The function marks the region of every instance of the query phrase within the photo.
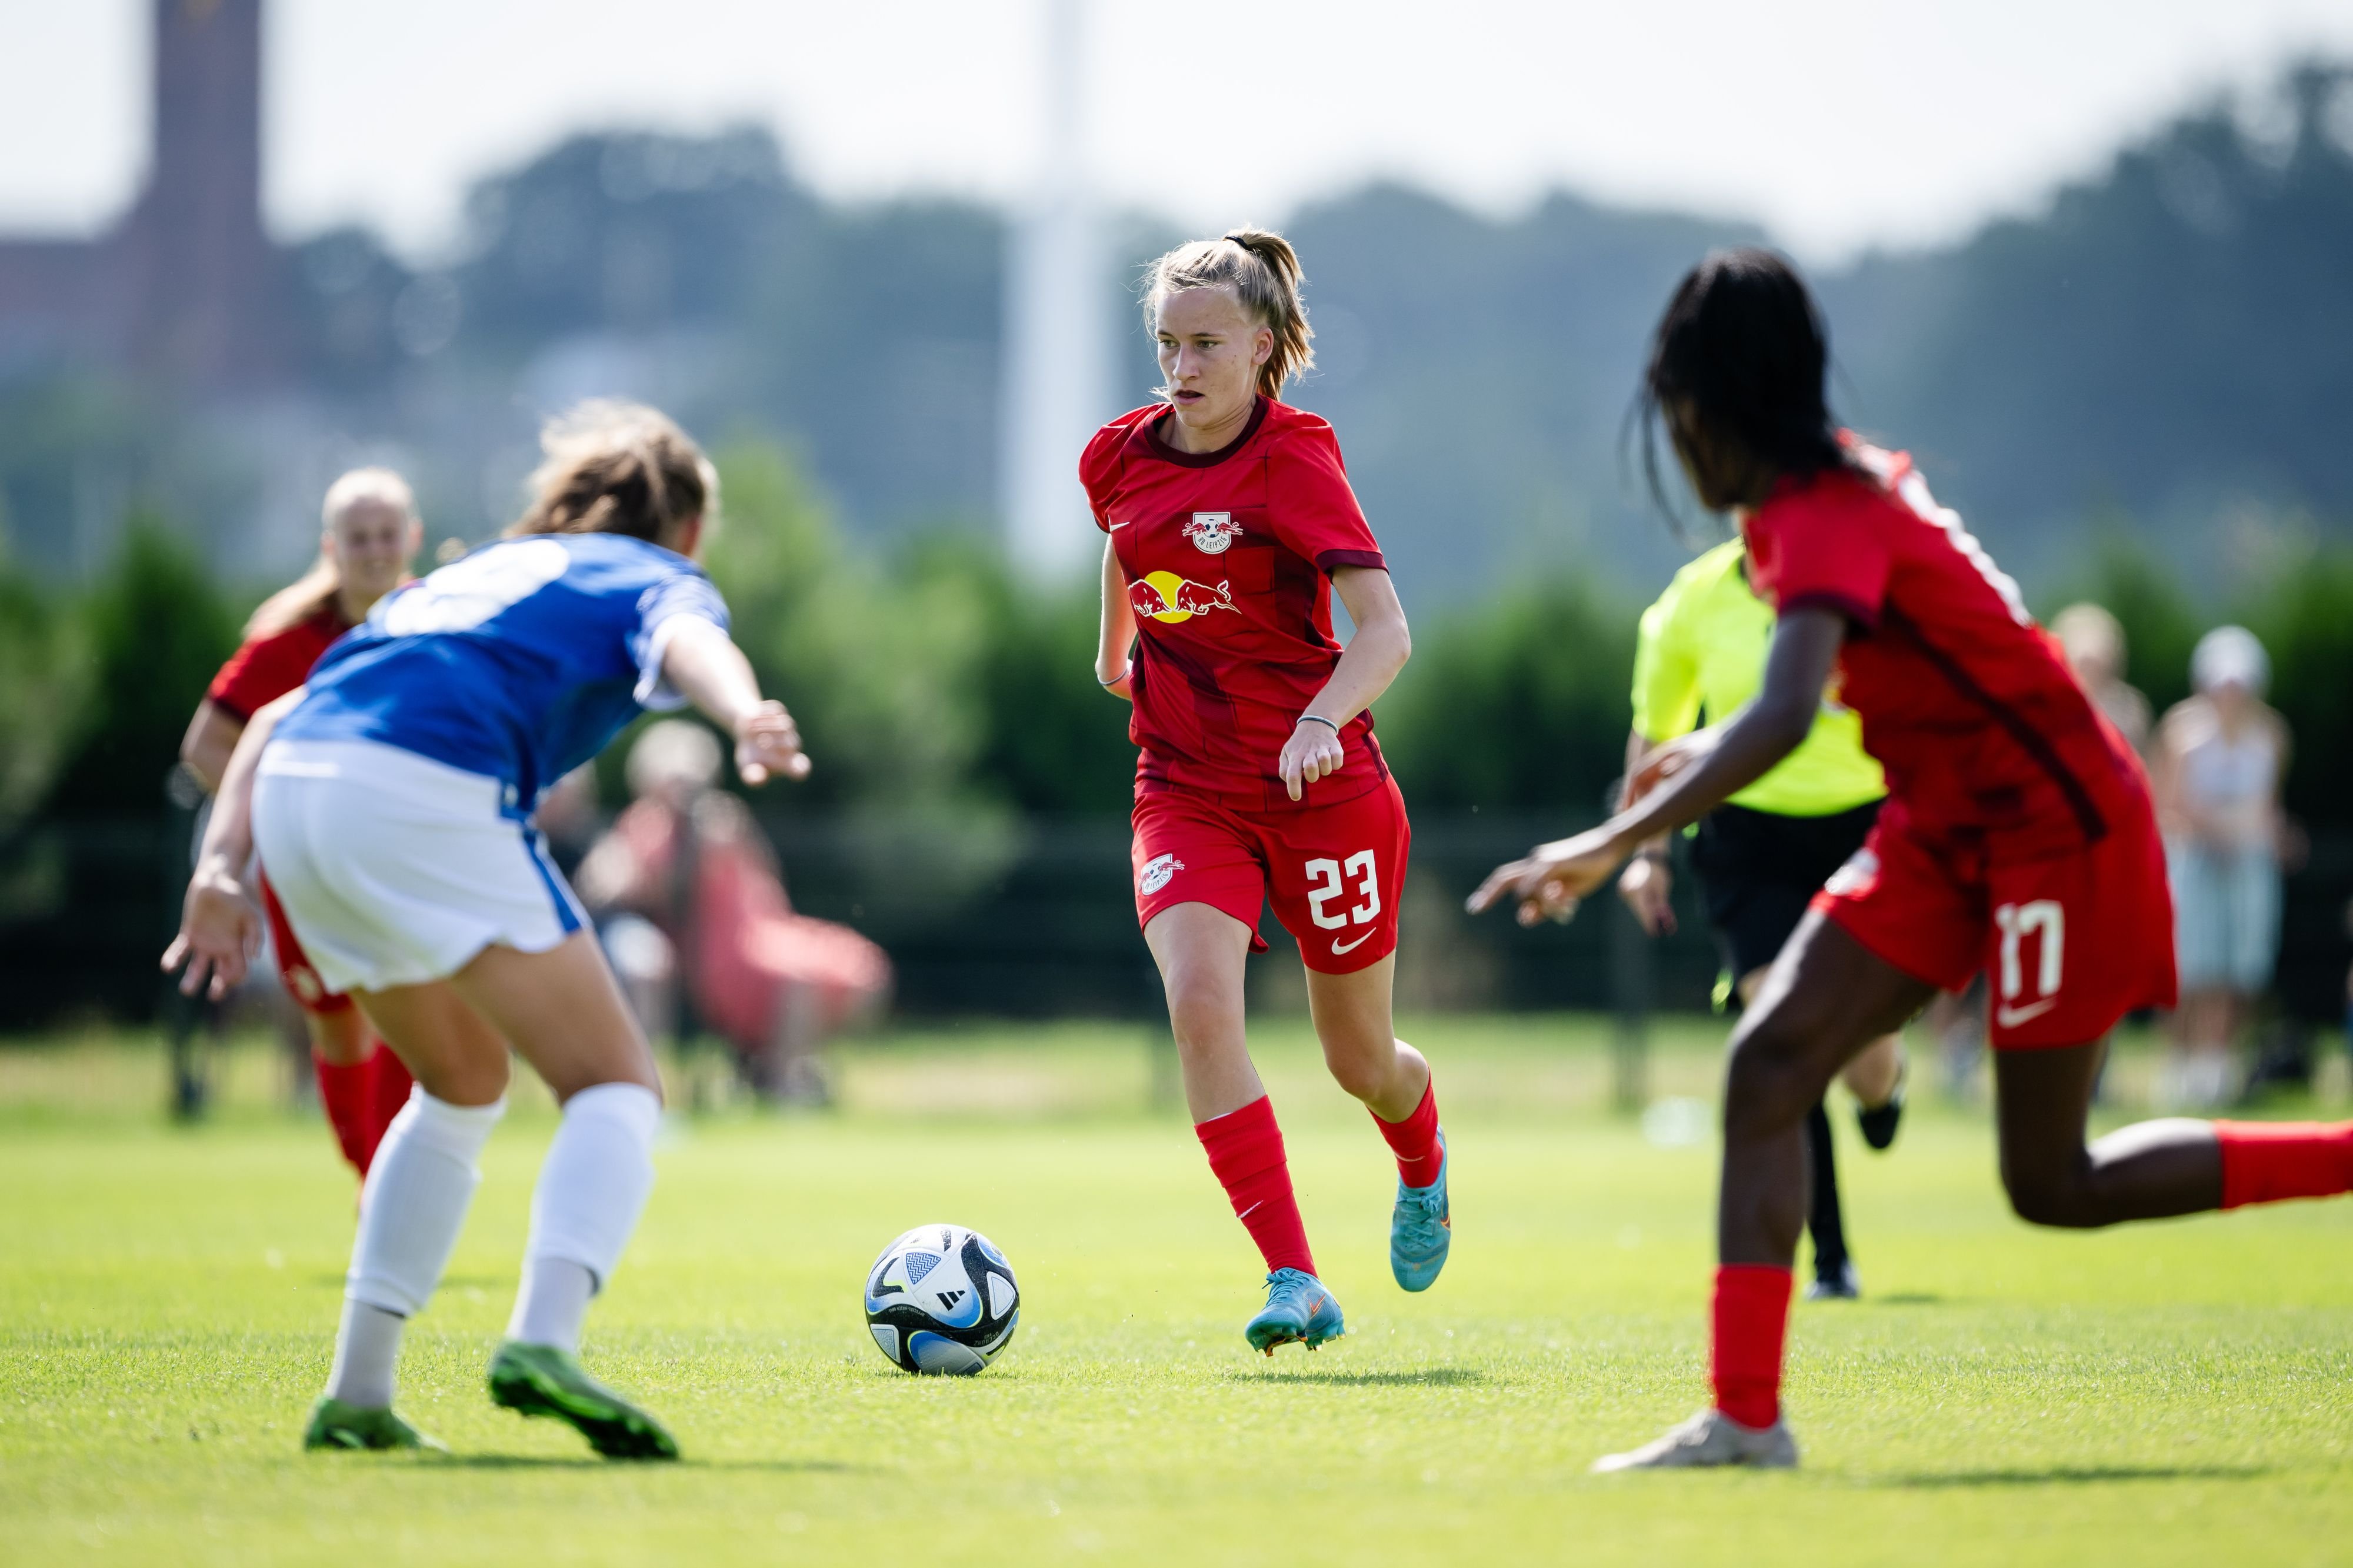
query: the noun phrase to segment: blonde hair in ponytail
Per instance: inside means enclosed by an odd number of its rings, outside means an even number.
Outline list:
[[[658,542],[670,529],[698,516],[715,523],[718,500],[717,472],[694,441],[663,413],[643,405],[614,400],[590,400],[549,421],[541,435],[544,459],[531,479],[533,500],[522,516],[507,531],[509,535],[614,532]]]
[[[1273,351],[1260,371],[1258,391],[1270,398],[1279,398],[1286,382],[1314,366],[1313,331],[1302,297],[1303,274],[1296,252],[1279,233],[1244,225],[1216,239],[1192,241],[1174,248],[1146,267],[1143,307],[1147,331],[1155,330],[1161,303],[1171,293],[1206,288],[1231,289],[1245,314],[1273,331]]]
[[[414,521],[418,516],[413,491],[402,475],[385,467],[366,467],[343,472],[328,489],[322,508],[322,548],[318,559],[303,576],[269,596],[253,613],[243,630],[243,640],[250,641],[290,629],[322,614],[332,605],[343,589],[342,571],[325,542],[345,511],[356,504],[375,502],[387,507]]]

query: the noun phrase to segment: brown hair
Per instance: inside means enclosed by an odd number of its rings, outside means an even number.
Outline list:
[[[386,467],[367,467],[346,471],[328,488],[322,508],[322,545],[318,559],[303,576],[267,598],[250,616],[241,637],[248,641],[276,635],[314,618],[334,605],[343,584],[338,561],[326,547],[324,536],[332,532],[343,513],[353,505],[372,501],[390,506],[413,521],[418,515],[412,489],[402,476]]]
[[[533,500],[507,535],[613,532],[658,543],[669,530],[700,515],[711,520],[717,510],[717,473],[696,443],[666,416],[649,406],[620,401],[592,399],[549,421],[541,434],[544,460],[531,479]]]
[[[1273,351],[1260,370],[1258,390],[1270,398],[1279,397],[1286,382],[1314,365],[1313,331],[1301,294],[1303,278],[1299,258],[1291,245],[1276,232],[1243,226],[1216,239],[1187,242],[1155,259],[1145,269],[1143,306],[1147,330],[1156,330],[1158,310],[1167,294],[1203,288],[1230,288],[1245,314],[1272,331]]]

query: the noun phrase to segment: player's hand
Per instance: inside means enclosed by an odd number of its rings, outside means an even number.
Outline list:
[[[761,702],[735,724],[735,760],[740,776],[747,785],[760,786],[774,776],[797,781],[807,777],[812,770],[812,761],[803,751],[796,722],[781,702],[772,700]]]
[[[1326,723],[1303,718],[1295,723],[1293,731],[1282,751],[1277,768],[1293,802],[1302,799],[1304,785],[1336,773],[1345,763],[1345,752],[1337,731]]]
[[[1678,928],[1671,901],[1672,874],[1668,863],[1653,855],[1640,855],[1629,863],[1618,880],[1619,893],[1648,935],[1673,934]]]
[[[1627,779],[1619,810],[1628,810],[1661,785],[1705,759],[1715,750],[1723,731],[1720,726],[1712,726],[1676,738],[1651,750]]]
[[[1580,901],[1602,886],[1623,858],[1623,849],[1605,827],[1539,847],[1526,858],[1497,867],[1465,903],[1470,913],[1480,913],[1508,899],[1516,903],[1516,918],[1523,926],[1531,926],[1545,919],[1564,922],[1573,917]]]
[[[185,994],[219,1001],[244,980],[261,943],[260,914],[236,879],[218,868],[204,867],[192,879],[185,896],[181,929],[163,957],[160,967],[168,973],[185,966],[178,986]]]

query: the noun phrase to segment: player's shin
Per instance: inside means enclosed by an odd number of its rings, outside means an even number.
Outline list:
[[[510,1340],[576,1352],[587,1303],[616,1269],[649,1195],[653,1181],[652,1147],[660,1115],[660,1102],[653,1091],[638,1083],[600,1083],[572,1096],[540,1173],[534,1194],[522,1282],[508,1331]]]
[[[1195,1131],[1235,1211],[1258,1245],[1269,1271],[1293,1268],[1313,1276],[1315,1272],[1288,1169],[1284,1144],[1268,1097],[1261,1097],[1240,1109],[1196,1125]]]
[[[389,1405],[401,1329],[406,1319],[423,1309],[439,1282],[480,1181],[479,1152],[505,1110],[503,1098],[488,1105],[463,1108],[418,1092],[395,1121],[373,1161],[364,1187],[329,1397],[364,1410]]]
[[[2339,1194],[2353,1190],[2353,1123],[2217,1121],[2212,1124],[2221,1156],[2222,1186],[2221,1206],[2226,1210],[2248,1205]]]
[[[1770,1427],[1779,1416],[1778,1393],[1793,1279],[1791,1268],[1756,1264],[1725,1264],[1717,1268],[1713,1303],[1711,1374],[1717,1408],[1746,1427]]]
[[[1443,1156],[1432,1077],[1413,1110],[1402,1121],[1390,1121],[1373,1111],[1373,1120],[1396,1158],[1400,1180],[1409,1188],[1425,1188],[1438,1180]]]

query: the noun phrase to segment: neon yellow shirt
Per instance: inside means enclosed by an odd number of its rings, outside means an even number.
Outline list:
[[[1747,584],[1743,542],[1736,539],[1700,556],[1679,572],[1662,595],[1641,616],[1633,682],[1633,729],[1654,744],[1691,731],[1702,722],[1719,723],[1754,698],[1760,686],[1776,616]],[[1883,769],[1862,748],[1860,717],[1826,695],[1808,738],[1764,776],[1729,798],[1731,803],[1756,811],[1792,816],[1820,816],[1845,811],[1885,796]]]

